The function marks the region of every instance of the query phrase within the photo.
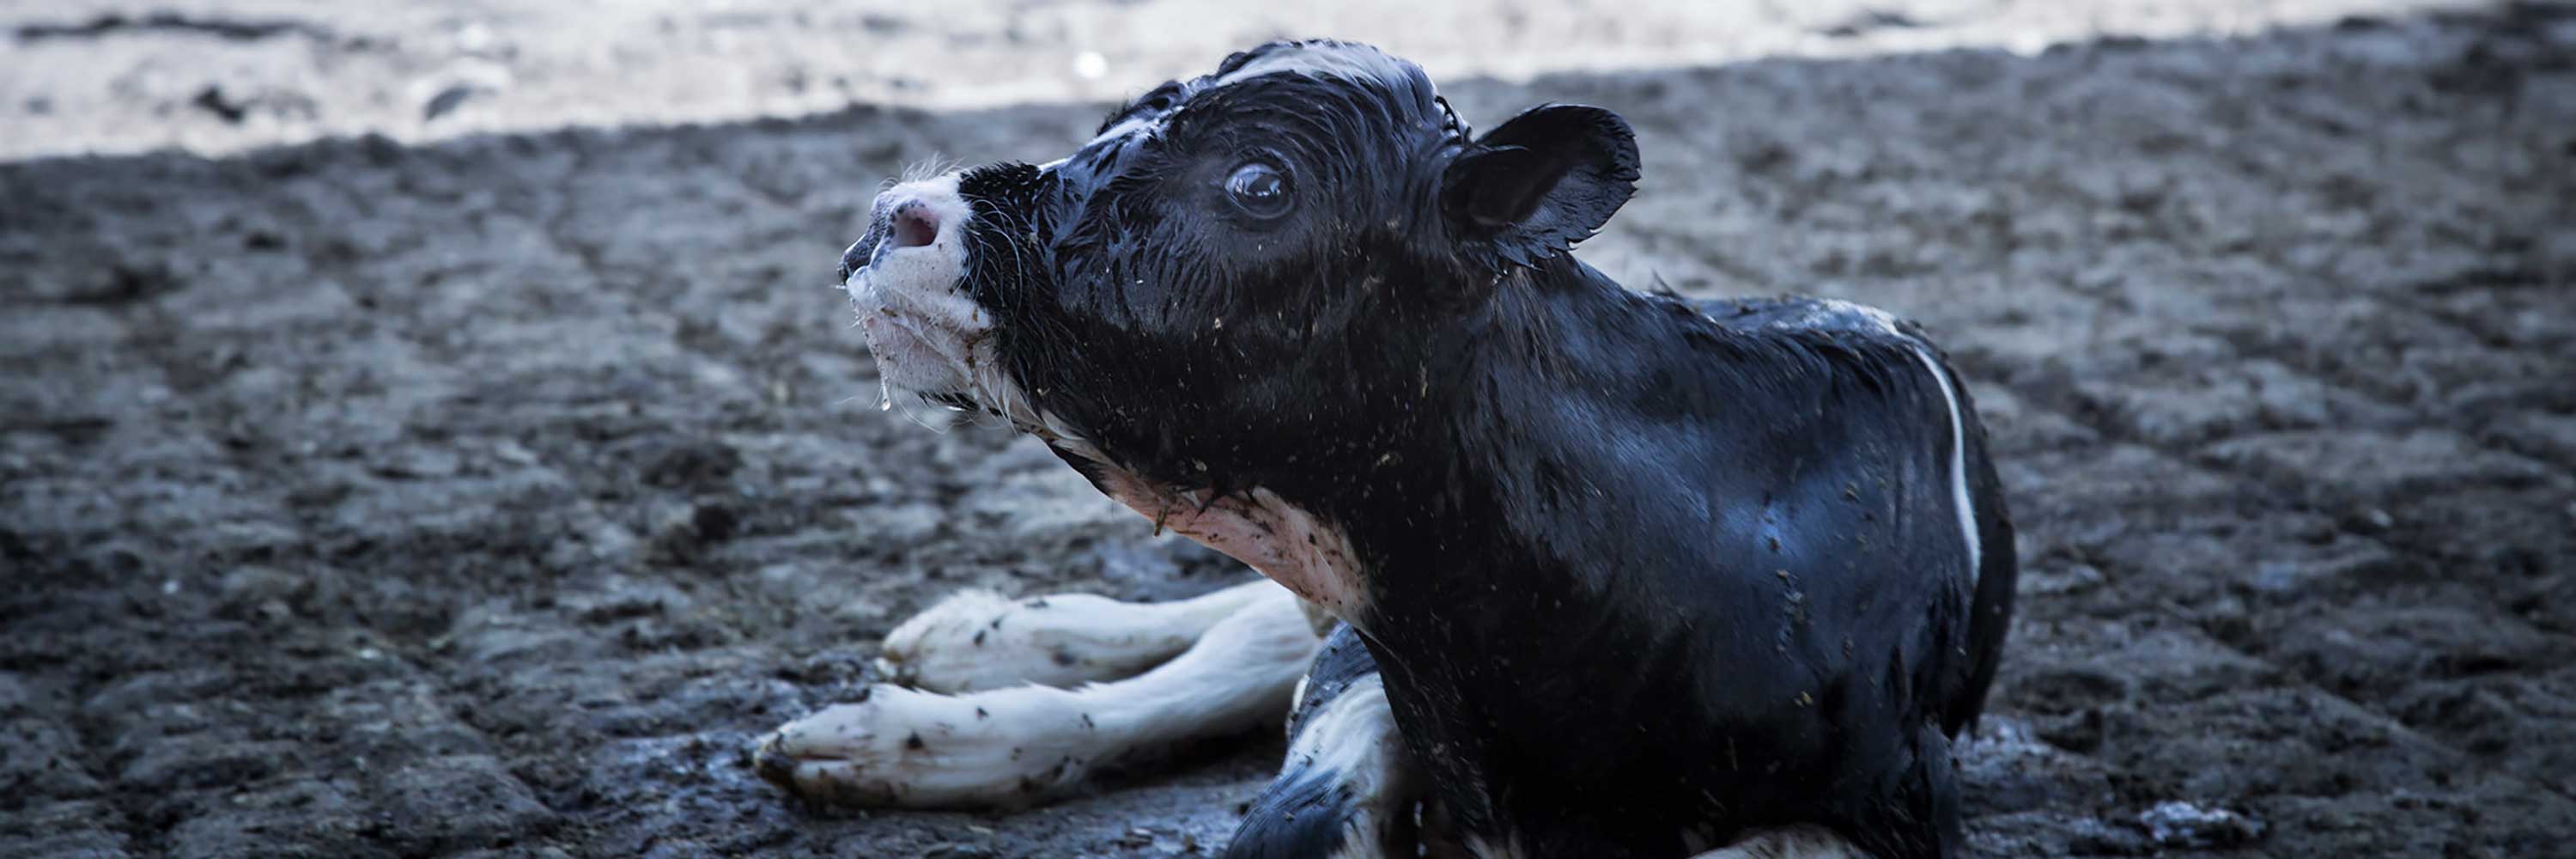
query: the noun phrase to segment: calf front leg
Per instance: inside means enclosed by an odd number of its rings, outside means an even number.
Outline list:
[[[936,692],[970,692],[1032,683],[1059,688],[1131,677],[1179,655],[1226,618],[1252,603],[1290,597],[1285,589],[1263,579],[1189,599],[1166,603],[1127,603],[1087,594],[1057,594],[1013,600],[983,589],[955,593],[896,627],[884,640],[880,660],[893,683]]]
[[[801,795],[862,805],[909,807],[1021,807],[1061,795],[1098,767],[1155,759],[1186,743],[1236,733],[1280,717],[1318,642],[1294,595],[1272,585],[1214,624],[1178,657],[1133,678],[1064,689],[1029,684],[952,696],[881,684],[869,688],[858,701],[833,706],[781,727],[759,744],[754,761],[764,777]]]
[[[1413,815],[1423,792],[1423,778],[1398,729],[1373,657],[1350,626],[1337,626],[1327,638],[1299,688],[1289,725],[1290,745],[1279,774],[1254,803],[1227,846],[1224,859],[1388,859],[1417,856],[1422,842]]]

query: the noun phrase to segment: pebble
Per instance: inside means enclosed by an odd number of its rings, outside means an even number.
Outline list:
[[[2200,849],[2221,848],[2245,844],[2259,837],[2266,827],[2260,822],[2228,809],[2208,807],[2185,801],[2163,801],[2140,815],[2140,822],[2147,827],[2151,838],[2159,845],[2170,848]]]

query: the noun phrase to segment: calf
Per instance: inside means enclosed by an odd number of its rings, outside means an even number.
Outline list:
[[[1095,764],[1293,709],[1289,761],[1228,848],[1236,856],[1415,855],[1418,848],[1488,857],[1667,857],[1839,851],[1897,858],[1963,852],[1950,744],[1978,715],[2005,634],[2015,575],[2010,527],[1969,396],[1920,332],[1866,307],[1802,299],[1701,302],[1625,289],[1569,253],[1630,197],[1640,162],[1626,122],[1593,106],[1542,105],[1473,136],[1416,66],[1361,45],[1282,41],[1230,57],[1212,75],[1165,84],[1120,109],[1072,156],[1046,165],[998,164],[896,186],[877,198],[871,229],[843,258],[843,277],[890,395],[994,415],[1039,438],[1110,497],[1253,566],[1271,580],[1168,609],[1177,640],[1117,633],[1148,608],[966,597],[898,630],[888,650],[946,692],[986,688],[1015,675],[1081,688],[1018,686],[953,698],[891,688],[784,728],[761,749],[763,770],[798,789],[900,804],[997,804],[1051,794]],[[1330,615],[1330,635],[1319,644],[1286,592]]]

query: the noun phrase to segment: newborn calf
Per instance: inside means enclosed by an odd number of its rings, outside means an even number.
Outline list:
[[[995,415],[1038,437],[1112,498],[1248,564],[1338,621],[1320,648],[1283,592],[1251,585],[1187,652],[1141,676],[1052,676],[1077,690],[1025,686],[951,698],[890,689],[785,728],[762,749],[764,769],[800,789],[908,804],[993,803],[1056,791],[1074,770],[1288,703],[1281,665],[1313,659],[1294,701],[1290,760],[1227,849],[1236,856],[1415,855],[1417,848],[1487,857],[1669,857],[1817,852],[1917,858],[1964,852],[1950,743],[1978,714],[2004,639],[2015,574],[2010,527],[1969,396],[1920,332],[1869,308],[1799,299],[1698,303],[1625,289],[1569,253],[1630,198],[1640,162],[1627,123],[1598,107],[1542,105],[1473,136],[1416,66],[1361,45],[1283,41],[1228,58],[1214,74],[1157,88],[1108,117],[1096,139],[1050,165],[998,164],[897,186],[877,198],[872,229],[843,257],[844,281],[892,394]],[[1093,625],[1023,606],[994,624]],[[1118,714],[1117,739],[1093,742],[1097,711]],[[1066,665],[1133,645],[1110,637]]]

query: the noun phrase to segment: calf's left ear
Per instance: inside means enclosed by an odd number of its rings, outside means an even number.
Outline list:
[[[1497,265],[1532,265],[1594,234],[1633,194],[1640,161],[1631,128],[1619,115],[1601,108],[1575,105],[1545,105],[1526,111],[1481,136],[1443,171],[1439,200],[1444,215],[1465,240],[1489,248]]]

